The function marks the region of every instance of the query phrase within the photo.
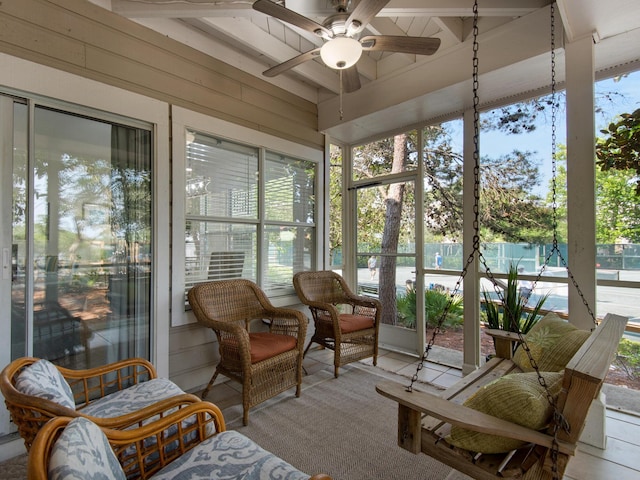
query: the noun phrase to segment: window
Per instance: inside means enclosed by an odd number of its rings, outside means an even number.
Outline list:
[[[254,146],[234,142],[191,129],[186,129],[185,176],[184,300],[187,309],[186,292],[197,283],[205,281],[238,278],[247,278],[257,282],[271,296],[293,294],[292,277],[295,272],[315,268],[316,230],[315,222],[316,208],[315,188],[317,167],[315,162],[299,159]]]

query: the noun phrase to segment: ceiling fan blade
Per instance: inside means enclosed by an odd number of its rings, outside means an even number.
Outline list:
[[[344,89],[345,93],[350,93],[360,89],[361,85],[360,78],[356,65],[354,65],[346,69],[342,70],[342,77]]]
[[[346,22],[346,26],[348,27],[350,32],[357,33],[361,32],[390,0],[361,0],[350,15]],[[358,22],[359,25],[355,25],[351,26],[353,22]]]
[[[320,48],[316,48],[316,49],[303,53],[286,61],[275,66],[263,72],[263,75],[269,77],[273,77],[278,75],[300,64],[313,59],[318,56],[320,52]]]
[[[431,37],[416,37],[394,36],[366,36],[360,39],[364,51],[384,51],[426,55],[430,55],[436,52],[440,45],[441,41],[439,38]]]
[[[266,14],[310,32],[329,39],[333,34],[330,30],[310,19],[291,10],[267,0],[258,0],[253,3],[253,9],[262,13]]]

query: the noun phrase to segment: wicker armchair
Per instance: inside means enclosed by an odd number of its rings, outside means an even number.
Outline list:
[[[220,359],[212,377],[202,394],[202,399],[206,396],[219,373],[242,384],[243,422],[247,426],[250,408],[292,387],[296,386],[296,398],[301,393],[303,349],[308,319],[301,312],[292,309],[276,308],[271,304],[264,293],[254,282],[244,279],[233,279],[201,283],[193,287],[188,294],[188,300],[199,323],[214,330],[217,335]],[[269,324],[269,332],[249,333],[249,327],[251,320],[266,320]]]
[[[178,406],[201,401],[197,396],[186,393],[167,379],[159,379],[153,365],[146,360],[139,358],[128,359],[92,369],[74,370],[56,366],[45,360],[29,357],[15,359],[0,372],[0,388],[11,416],[28,450],[41,427],[50,419],[58,416],[85,417],[101,426],[118,429],[130,428],[149,416],[149,411],[170,411]]]
[[[145,425],[133,430],[115,430],[101,427],[83,418],[57,417],[46,424],[37,435],[29,456],[27,479],[32,480],[94,478],[124,478],[169,480],[183,478],[196,471],[198,478],[273,478],[277,475],[293,479],[308,479],[309,475],[304,474],[238,432],[226,430],[224,419],[218,407],[208,402],[198,402],[184,407],[169,415],[158,419],[149,418]],[[310,480],[331,480],[327,475],[316,475]],[[153,416],[161,412],[149,412]]]
[[[294,275],[293,281],[296,292],[302,303],[308,306],[312,314],[315,326],[315,331],[305,353],[314,342],[334,351],[334,376],[338,377],[339,367],[351,362],[373,356],[373,364],[377,365],[378,345],[378,336],[382,307],[378,299],[355,295],[340,275],[332,271],[318,271],[316,272],[300,272]]]

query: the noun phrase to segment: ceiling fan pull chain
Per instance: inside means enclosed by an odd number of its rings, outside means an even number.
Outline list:
[[[343,118],[343,71],[341,68],[339,71],[339,84],[340,82],[339,91],[339,113],[340,119],[342,122]]]

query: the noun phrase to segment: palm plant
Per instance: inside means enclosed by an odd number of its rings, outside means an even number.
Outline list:
[[[490,329],[498,329],[515,332],[527,333],[539,319],[542,307],[549,295],[547,294],[541,297],[532,309],[525,309],[529,295],[524,295],[520,292],[518,284],[518,274],[517,265],[511,263],[508,272],[506,289],[504,289],[502,302],[498,303],[493,300],[488,291],[484,290],[482,292],[484,298],[485,308],[485,317]]]
[[[450,302],[442,327],[457,327],[463,323],[463,310],[462,295],[456,294],[452,299],[450,294],[444,291],[432,290],[425,290],[425,311],[428,325],[432,327],[437,325],[445,310]],[[398,319],[400,324],[408,328],[415,328],[416,322],[416,294],[415,290],[409,290],[406,295],[398,297],[397,301]]]

